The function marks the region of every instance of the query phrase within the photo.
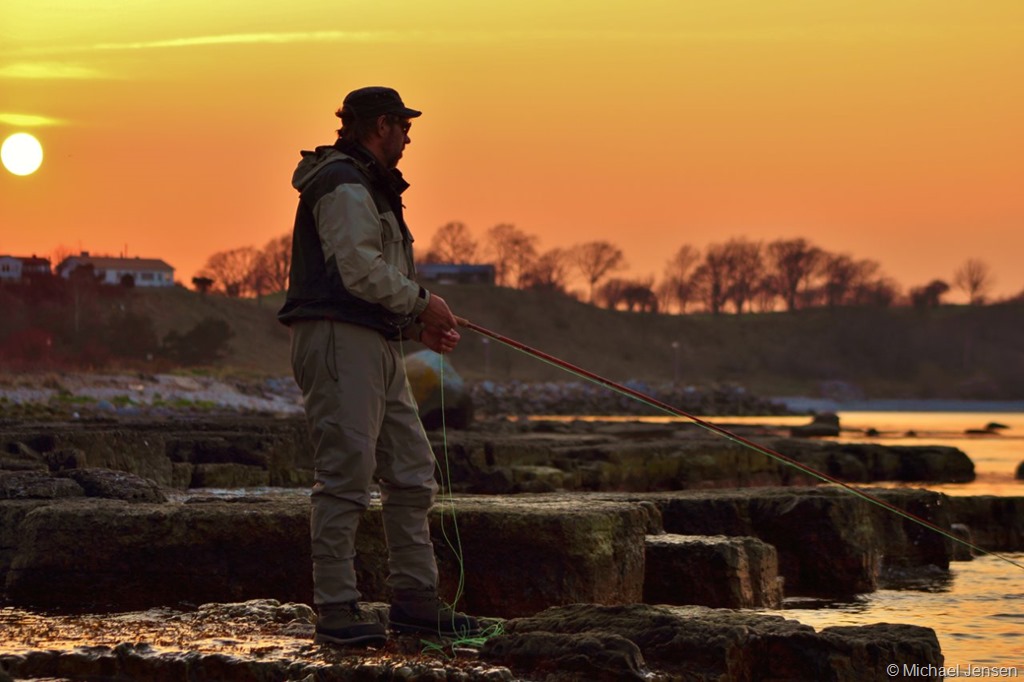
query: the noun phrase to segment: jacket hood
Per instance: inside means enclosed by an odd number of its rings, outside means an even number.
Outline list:
[[[332,145],[318,146],[314,151],[301,150],[301,158],[293,174],[292,184],[295,189],[301,192],[317,173],[328,164],[348,157]]]

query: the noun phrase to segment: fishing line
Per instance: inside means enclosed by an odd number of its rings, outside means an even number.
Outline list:
[[[458,568],[458,579],[455,593],[452,603],[448,605],[454,616],[456,606],[464,594],[465,582],[464,555],[456,516],[454,495],[452,490],[446,426],[444,384],[445,357],[439,354],[440,361],[439,366],[439,387],[444,467],[435,456],[435,462],[441,477],[441,536],[454,555]],[[431,651],[448,657],[446,649],[450,647],[454,653],[458,647],[479,648],[490,638],[503,633],[502,625],[498,623],[481,629],[478,635],[473,637],[462,635],[454,638],[443,637],[446,643],[441,644],[427,640],[421,640],[424,653]],[[449,535],[446,525],[445,503],[451,514],[454,540]],[[404,364],[406,358],[403,344],[400,340],[399,346]]]
[[[756,443],[728,430],[645,394],[591,372],[515,340],[482,327],[463,318],[457,318],[459,325],[537,359],[566,371],[581,378],[637,400],[670,415],[685,418],[705,429],[749,449],[753,450],[820,480],[834,485],[866,501],[915,523],[976,552],[998,558],[1024,571],[1024,565],[1005,556],[982,548],[957,536],[935,524],[898,507],[876,496],[854,487],[834,477],[810,467],[769,447]]]

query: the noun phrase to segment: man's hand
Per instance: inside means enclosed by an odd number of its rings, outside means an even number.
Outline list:
[[[435,294],[431,293],[428,300],[428,304],[425,310],[418,316],[418,321],[428,328],[434,328],[443,332],[455,329],[457,323],[454,315],[443,298]]]
[[[435,327],[426,326],[422,331],[420,341],[430,349],[438,353],[444,354],[454,350],[462,336],[454,329],[444,332]]]

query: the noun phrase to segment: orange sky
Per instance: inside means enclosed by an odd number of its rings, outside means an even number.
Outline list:
[[[667,257],[685,242],[700,247],[741,235],[757,240],[804,236],[827,250],[873,259],[906,287],[946,278],[970,256],[992,266],[999,296],[1024,290],[1019,258],[1024,244],[1024,2],[941,0],[660,0],[485,3],[470,1],[302,2],[175,0],[35,0],[0,5],[0,138],[23,130],[38,136],[47,154],[39,172],[21,178],[0,169],[0,254],[48,254],[59,246],[166,259],[186,284],[212,252],[248,245],[259,246],[290,230],[296,196],[288,183],[300,150],[333,141],[337,107],[346,91],[367,84],[390,84],[425,115],[414,124],[402,169],[413,185],[406,196],[407,216],[423,250],[440,224],[462,220],[478,235],[504,221],[541,237],[541,249],[603,238],[622,246],[634,275],[660,275]]]

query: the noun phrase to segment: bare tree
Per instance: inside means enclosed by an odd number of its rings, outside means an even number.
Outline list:
[[[49,257],[53,271],[56,274],[58,266],[62,264],[65,259],[78,254],[69,247],[62,244],[57,246],[50,252]]]
[[[970,258],[954,272],[953,285],[967,293],[971,305],[983,305],[995,281],[988,264],[978,259]]]
[[[227,295],[233,297],[238,297],[255,291],[254,286],[260,286],[260,278],[253,275],[260,254],[254,247],[248,246],[215,253],[209,257],[205,266],[199,274],[215,280],[218,284],[218,289]]]
[[[692,278],[693,270],[700,259],[700,251],[689,245],[683,245],[666,264],[664,272],[664,278],[657,288],[659,296],[662,301],[662,307],[667,309],[673,303],[679,313],[685,313],[687,305],[691,302],[695,293]]]
[[[822,262],[821,273],[823,281],[821,292],[825,305],[832,307],[855,304],[856,296],[859,287],[874,280],[880,268],[877,262],[866,259],[856,261],[847,254],[827,254]]]
[[[732,303],[737,314],[742,313],[747,303],[752,301],[757,291],[758,284],[763,276],[763,266],[762,245],[758,242],[751,242],[743,238],[734,238],[722,245],[722,253],[726,266],[726,296]]]
[[[566,251],[557,247],[549,250],[540,255],[529,269],[524,278],[525,288],[554,292],[565,293],[568,281],[569,269],[568,255]]]
[[[766,245],[772,281],[777,294],[784,300],[787,310],[791,311],[796,310],[802,294],[810,288],[812,278],[826,256],[825,252],[809,243],[805,238],[777,240]]]
[[[535,235],[529,235],[513,225],[503,223],[491,227],[487,233],[487,253],[494,263],[495,269],[495,283],[502,286],[521,286],[525,283],[526,275],[537,256],[536,246],[538,239]]]
[[[760,243],[754,243],[742,238],[734,238],[724,243],[712,244],[707,248],[703,262],[695,270],[691,281],[695,292],[704,302],[706,309],[714,314],[720,314],[727,302],[732,302],[736,313],[741,313],[746,305],[753,300],[759,283],[763,276],[762,248]]]
[[[594,303],[595,285],[609,273],[627,267],[623,252],[617,247],[607,241],[593,241],[572,247],[570,252],[572,261],[579,270],[588,284],[590,301]]]
[[[762,313],[772,312],[775,309],[778,298],[775,278],[765,273],[756,283],[753,298],[751,302],[752,309]]]
[[[467,226],[461,222],[454,221],[447,223],[438,229],[431,241],[430,249],[431,257],[438,262],[463,264],[475,262],[478,247],[478,243],[472,236]]]
[[[725,255],[720,245],[713,245],[706,253],[704,259],[696,268],[691,278],[695,294],[703,301],[705,309],[716,316],[721,313],[727,300],[727,273],[728,267]]]
[[[597,288],[594,298],[591,302],[600,304],[611,310],[617,309],[624,300],[624,293],[628,284],[627,280],[620,278],[610,278]]]
[[[288,288],[292,249],[292,235],[284,234],[269,241],[260,253],[258,266],[261,270],[266,281],[269,291],[284,291]]]

